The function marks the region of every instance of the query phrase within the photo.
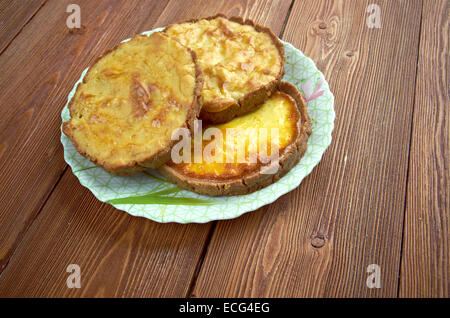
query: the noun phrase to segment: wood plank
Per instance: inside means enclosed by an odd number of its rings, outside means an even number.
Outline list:
[[[106,49],[141,30],[150,29],[165,6],[165,1],[103,1],[99,3],[88,1],[79,1],[81,12],[81,22],[84,28],[82,33],[71,33],[66,24],[66,7],[71,1],[52,0],[47,2],[38,12],[31,21],[0,56],[0,117],[0,174],[2,178],[0,182],[0,272],[7,263],[14,249],[38,212],[66,167],[60,143],[60,113],[66,101],[68,93],[84,68]]]
[[[416,86],[412,140],[410,157],[407,199],[400,285],[400,297],[450,297],[450,291],[450,178],[450,106],[449,83],[449,23],[450,1],[441,0],[424,4],[422,21],[417,81]]]
[[[418,45],[421,1],[310,1],[295,1],[283,37],[312,58],[324,73],[336,97],[335,108],[337,115],[332,143],[321,162],[296,190],[282,197],[273,204],[234,220],[219,222],[213,235],[193,291],[193,296],[202,297],[274,297],[397,297],[408,158]],[[369,29],[366,25],[366,7],[373,2],[380,3],[382,24],[381,29]],[[368,275],[366,271],[369,264],[378,264],[381,269],[381,288],[368,289],[366,282]]]
[[[211,224],[194,224],[187,226],[179,224],[160,224],[141,218],[133,217],[110,206],[99,202],[88,190],[78,185],[78,181],[72,173],[66,173],[44,208],[28,232],[14,256],[0,278],[0,297],[114,297],[118,296],[135,297],[165,296],[170,297],[180,297],[186,294],[207,234]],[[81,288],[68,289],[66,282],[69,275],[66,270],[70,263],[80,265],[81,279]]]
[[[271,27],[273,31],[277,34],[281,32],[283,25],[291,4],[291,0],[278,0],[274,1],[268,0],[261,1],[255,0],[224,0],[216,1],[212,4],[210,0],[190,0],[187,5],[180,5],[180,1],[170,1],[168,5],[159,18],[157,24],[159,26],[164,26],[172,23],[194,18],[198,18],[210,16],[220,13],[226,14],[228,16],[240,16],[251,19],[260,24]]]
[[[0,1],[0,55],[8,45],[22,29],[27,22],[33,17],[35,13],[39,10],[46,0],[30,0],[26,1]]]
[[[134,218],[101,203],[88,191],[82,188],[69,169],[63,177],[23,239],[0,278],[0,296],[91,296],[154,297],[165,296],[178,297],[188,295],[191,282],[202,254],[212,223],[200,225],[193,224],[185,226],[175,224],[161,225],[144,219]],[[260,22],[270,21],[270,26],[275,28],[286,19],[279,14],[280,7],[287,14],[290,1],[285,1],[273,3],[268,1],[228,1],[214,2],[202,1],[190,2],[179,11],[180,1],[171,1],[155,24],[160,26],[183,19],[189,16],[208,15],[220,12],[231,15],[236,14],[236,8],[240,8],[245,15]],[[66,268],[71,263],[79,264],[82,271],[82,288],[78,290],[66,288],[65,282],[67,277]],[[66,95],[73,82],[68,79],[64,84]],[[82,68],[77,63],[74,67],[81,72]],[[270,18],[273,13],[278,19]]]

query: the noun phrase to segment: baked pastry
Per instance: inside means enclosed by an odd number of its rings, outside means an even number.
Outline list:
[[[223,138],[223,148],[219,137],[215,136],[210,142],[203,141],[201,159],[192,154],[190,162],[175,163],[171,160],[157,170],[170,181],[182,188],[201,194],[213,196],[218,196],[248,194],[271,184],[278,180],[297,164],[306,151],[308,138],[311,133],[311,122],[306,109],[306,104],[294,86],[283,82],[278,85],[278,90],[262,105],[251,113],[235,118],[228,123],[214,126],[222,132]],[[245,162],[238,162],[239,151],[236,140],[241,141],[245,146]],[[261,149],[265,146],[269,149],[278,149],[278,162],[273,161],[276,152],[266,150],[266,158],[261,157]],[[229,128],[240,128],[235,136],[230,139]],[[208,144],[218,139],[217,146],[207,151]],[[274,137],[273,128],[277,128],[278,134],[278,143]],[[267,128],[267,133],[265,137],[258,128]],[[250,157],[257,158],[256,162],[251,162]],[[227,160],[228,156],[234,159],[232,163]],[[211,126],[207,127],[202,131],[206,132]],[[215,160],[206,159],[209,156]],[[274,163],[278,165],[278,169]]]
[[[202,92],[203,106],[201,111],[200,118],[215,123],[224,123],[235,117],[249,112],[261,104],[269,97],[284,74],[284,47],[277,37],[267,28],[256,24],[250,20],[244,20],[240,17],[228,18],[221,14],[208,18],[191,20],[186,22],[170,25],[162,32],[176,39],[196,52],[205,80]]]
[[[157,168],[170,159],[170,150],[175,141],[171,140],[171,134],[178,128],[186,127],[190,129],[201,108],[201,98],[202,78],[195,53],[178,42],[161,33],[155,33],[149,36],[139,35],[126,42],[120,44],[99,58],[86,74],[82,82],[78,85],[75,93],[69,104],[71,119],[63,124],[63,131],[70,139],[78,152],[109,172],[119,175],[127,175],[141,171],[148,167]]]

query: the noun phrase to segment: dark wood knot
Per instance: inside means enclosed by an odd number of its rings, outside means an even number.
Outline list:
[[[86,27],[87,26],[83,25],[82,24],[80,28],[69,28],[69,33],[72,34],[84,34],[86,31]]]
[[[311,240],[311,245],[316,248],[320,248],[324,246],[325,244],[325,238],[324,236],[319,234],[320,235],[314,235]]]

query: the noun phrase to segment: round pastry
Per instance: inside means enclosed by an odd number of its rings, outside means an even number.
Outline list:
[[[63,124],[63,131],[70,139],[78,152],[109,172],[119,175],[127,175],[141,171],[148,167],[155,168],[160,166],[170,159],[170,150],[175,141],[171,140],[172,133],[179,128],[192,128],[194,119],[198,116],[201,106],[202,75],[194,52],[173,39],[159,32],[148,36],[138,35],[101,56],[89,70],[80,84],[69,104],[71,119]]]
[[[228,18],[221,14],[208,18],[192,20],[186,22],[170,25],[163,31],[168,35],[176,39],[196,52],[205,81],[202,93],[203,105],[200,117],[213,123],[224,123],[235,117],[249,112],[261,104],[269,97],[284,74],[284,47],[277,37],[267,28],[256,24],[250,20],[244,20],[240,17]]]
[[[311,133],[311,121],[307,112],[306,104],[294,86],[288,83],[281,82],[278,88],[264,104],[252,112],[236,118],[225,124],[206,126],[203,131],[201,152],[195,153],[194,146],[195,142],[188,143],[191,148],[189,162],[181,162],[175,163],[171,160],[157,170],[173,183],[184,189],[201,194],[212,196],[218,196],[248,194],[274,183],[298,163],[306,151],[308,138]],[[216,133],[212,139],[211,128],[215,128],[222,133]],[[244,160],[239,160],[239,149],[242,149],[240,157]],[[210,142],[217,143],[213,148]],[[266,151],[261,151],[262,147],[266,147]],[[278,138],[273,138],[276,132]]]

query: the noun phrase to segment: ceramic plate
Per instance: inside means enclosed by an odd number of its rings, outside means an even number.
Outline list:
[[[282,41],[286,55],[284,80],[289,82],[296,86],[307,102],[308,111],[312,121],[312,133],[308,141],[307,151],[299,163],[293,169],[277,182],[263,189],[247,195],[227,197],[209,197],[182,190],[168,182],[151,169],[142,173],[125,177],[115,176],[96,166],[84,157],[78,154],[67,136],[61,133],[61,139],[64,149],[64,158],[82,185],[86,187],[101,201],[110,203],[115,207],[134,216],[144,217],[158,222],[201,223],[217,220],[234,218],[273,202],[286,193],[295,189],[320,161],[323,154],[331,142],[331,133],[333,129],[335,114],[333,106],[334,98],[326,81],[311,59],[287,42]],[[61,114],[63,122],[69,120],[70,116],[67,102]],[[69,94],[68,101],[73,97],[77,84],[81,82],[87,71],[86,69]],[[162,29],[158,29],[142,33],[147,35]]]

